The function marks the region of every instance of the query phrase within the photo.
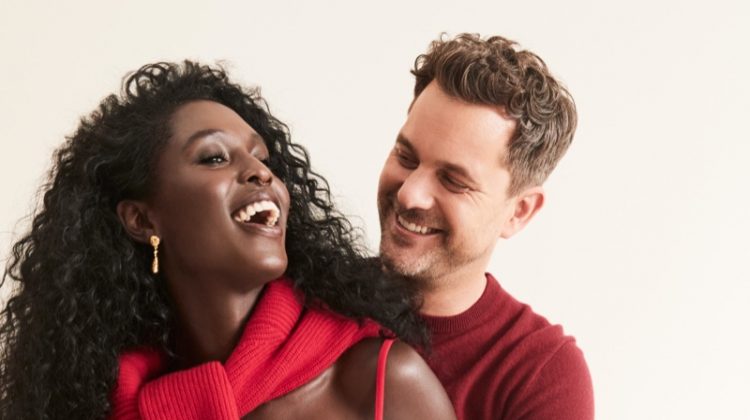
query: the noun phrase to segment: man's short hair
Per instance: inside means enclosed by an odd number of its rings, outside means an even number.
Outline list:
[[[511,174],[511,182],[508,193],[514,195],[529,186],[541,185],[548,177],[571,143],[577,122],[577,116],[575,104],[567,89],[553,77],[542,59],[532,52],[518,49],[518,43],[499,36],[493,36],[483,40],[478,34],[462,33],[451,39],[446,39],[445,34],[432,43],[427,53],[419,56],[412,71],[416,78],[414,93],[415,100],[431,81],[435,80],[447,94],[469,103],[501,107],[504,113],[516,120],[516,130],[510,141],[504,164]]]

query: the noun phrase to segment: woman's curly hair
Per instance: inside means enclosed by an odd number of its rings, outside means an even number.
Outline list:
[[[272,116],[258,89],[247,89],[231,82],[223,68],[186,61],[182,63],[159,63],[143,66],[125,79],[121,93],[106,97],[95,112],[82,120],[78,129],[56,153],[41,205],[33,217],[30,231],[14,243],[2,283],[12,278],[15,288],[0,318],[0,417],[4,419],[101,419],[110,411],[109,397],[118,375],[117,356],[126,348],[144,345],[159,348],[170,354],[175,317],[164,284],[149,273],[149,247],[130,240],[114,210],[120,200],[147,198],[154,183],[154,165],[170,133],[169,120],[180,105],[193,100],[212,100],[231,108],[263,137],[271,153],[269,167],[287,186],[291,199],[286,240],[288,275],[304,293],[309,304],[321,304],[341,314],[358,319],[369,316],[413,344],[426,343],[425,329],[414,310],[418,302],[414,289],[401,280],[383,278],[378,263],[359,246],[359,234],[332,205],[328,183],[311,169],[306,149],[290,140],[288,127]]]

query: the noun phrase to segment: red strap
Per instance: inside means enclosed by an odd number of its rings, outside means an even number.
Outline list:
[[[385,378],[386,374],[386,362],[389,351],[395,339],[385,339],[382,343],[378,358],[376,374],[375,406],[375,420],[383,420],[384,406]]]

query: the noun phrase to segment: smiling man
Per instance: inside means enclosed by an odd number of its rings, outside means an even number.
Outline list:
[[[476,35],[464,34],[433,42],[429,51],[418,58],[413,73],[416,77],[415,95],[407,117],[381,173],[378,196],[381,231],[381,257],[385,270],[414,280],[425,297],[422,312],[432,334],[432,352],[425,357],[449,393],[460,419],[586,420],[593,419],[593,394],[588,367],[574,339],[507,293],[486,269],[498,239],[507,239],[523,229],[544,204],[545,195],[542,185],[571,143],[576,125],[576,108],[568,91],[553,78],[541,58],[500,36],[483,39]]]

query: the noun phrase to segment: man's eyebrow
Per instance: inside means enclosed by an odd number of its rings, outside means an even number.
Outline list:
[[[447,161],[442,160],[437,162],[438,166],[447,172],[454,173],[464,178],[468,181],[472,183],[476,183],[475,178],[468,169],[463,166]],[[396,143],[401,145],[405,148],[411,153],[417,155],[411,142],[402,134],[400,132],[397,138]]]
[[[396,140],[396,143],[399,144],[408,149],[409,152],[414,153],[415,153],[414,148],[411,143],[403,134],[399,133]]]
[[[467,181],[474,183],[476,182],[469,170],[462,166],[452,163],[444,161],[438,161],[439,165],[449,172],[458,174],[460,176],[467,179]]]

